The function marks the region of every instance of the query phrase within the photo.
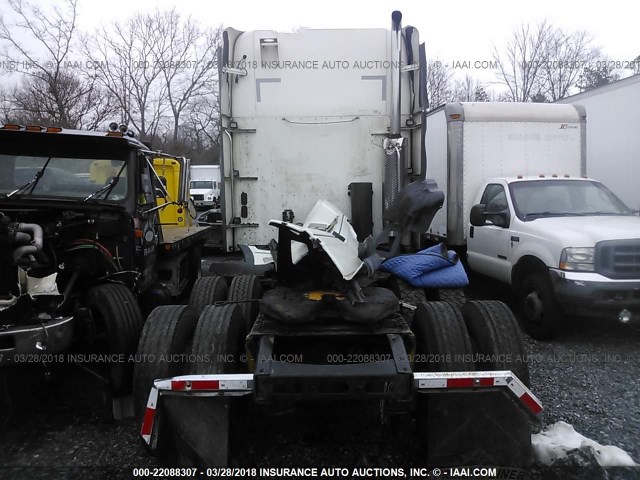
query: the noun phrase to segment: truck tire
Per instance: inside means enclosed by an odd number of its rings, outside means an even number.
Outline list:
[[[416,354],[413,371],[422,372],[440,372],[471,371],[475,368],[471,358],[471,342],[466,330],[463,318],[458,308],[445,302],[433,301],[426,303],[420,303],[415,313],[412,329],[416,339]],[[418,393],[416,400],[416,416],[418,431],[426,447],[428,465],[445,465],[444,461],[450,453],[440,447],[441,443],[449,444],[448,439],[452,435],[456,438],[450,443],[460,442],[459,435],[451,426],[455,424],[456,416],[460,417],[456,394],[442,393],[434,394]]]
[[[259,278],[255,275],[235,275],[230,284],[227,300],[231,302],[243,302],[238,304],[244,317],[247,331],[250,331],[259,313],[259,301],[253,301],[249,302],[249,300],[257,300],[261,298],[263,291]]]
[[[177,457],[174,462],[182,466],[226,466],[228,462],[230,432],[243,430],[233,421],[238,419],[240,407],[244,398],[220,397],[200,397],[184,398],[175,397],[164,399],[164,409],[172,427],[174,443]],[[244,352],[246,332],[240,307],[234,303],[220,306],[206,306],[200,317],[195,331],[191,356],[194,360],[190,364],[190,374],[225,374],[246,371],[240,355]]]
[[[478,358],[475,365],[477,371],[510,370],[528,387],[530,386],[529,370],[522,335],[517,320],[510,309],[501,301],[470,301],[463,306],[461,310],[474,348],[474,352]]]
[[[564,316],[554,296],[550,280],[545,273],[538,273],[529,275],[525,277],[521,285],[518,293],[520,310],[521,317],[525,331],[532,337],[538,340],[548,340],[553,338],[557,335],[564,323]]]
[[[135,363],[133,388],[134,402],[134,412],[139,425],[142,421],[153,380],[169,377],[186,373],[187,366],[179,362],[161,361],[160,356],[189,353],[189,346],[197,321],[197,316],[185,305],[169,305],[155,308],[151,313],[145,323],[139,343],[137,353],[141,359]]]
[[[196,281],[201,277],[202,251],[202,246],[199,245],[193,246],[188,255],[188,281],[184,289],[180,294],[181,298],[185,299],[189,298],[190,293]]]
[[[416,307],[427,300],[424,289],[417,287],[413,287],[403,280],[397,277],[392,277],[389,281],[389,287],[400,301]],[[416,312],[402,307],[401,312],[403,317],[409,326],[411,326],[415,317],[415,313]]]
[[[143,319],[136,299],[131,291],[125,285],[113,283],[95,286],[88,291],[87,304],[97,325],[105,331],[107,342],[107,347],[109,354],[123,354],[126,361],[130,355],[135,353],[143,326]],[[113,363],[110,368],[109,377],[112,397],[131,391],[133,372],[133,364],[127,361]]]
[[[419,303],[416,310],[412,329],[416,339],[416,358],[415,367],[416,371],[446,372],[467,371],[474,371],[474,365],[471,359],[472,348],[471,343],[462,315],[457,307],[441,301]]]
[[[193,286],[189,299],[189,306],[198,317],[201,314],[205,307],[219,301],[224,301],[228,293],[228,287],[224,278],[219,276],[205,276],[197,279]]]
[[[465,291],[461,288],[456,289],[439,289],[438,294],[439,301],[443,301],[456,306],[460,308],[465,304],[466,300]]]
[[[426,443],[427,464],[442,466],[471,465],[495,465],[522,466],[530,463],[531,451],[531,435],[528,419],[522,412],[514,407],[512,401],[501,392],[469,393],[455,391],[417,395],[417,423],[419,431]],[[445,302],[432,302],[420,305],[416,313],[413,330],[416,337],[416,354],[427,355],[426,364],[416,363],[416,370],[429,371],[474,371],[475,367],[472,356],[472,344],[462,315],[456,307]]]

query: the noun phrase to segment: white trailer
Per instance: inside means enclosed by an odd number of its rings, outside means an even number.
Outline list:
[[[640,178],[640,106],[640,75],[635,75],[616,82],[560,100],[558,103],[580,104],[584,107],[589,119],[587,126],[587,164],[590,175],[602,181],[631,208],[635,210],[640,209],[640,190],[637,183]]]

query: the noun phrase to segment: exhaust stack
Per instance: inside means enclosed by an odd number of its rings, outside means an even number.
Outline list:
[[[392,60],[391,89],[392,88],[391,96],[390,125],[390,137],[399,137],[401,130],[401,87],[400,83],[401,79],[401,68],[400,64],[402,56],[402,24],[401,26],[402,15],[400,11],[394,11],[392,14],[392,36],[391,40]]]
[[[395,10],[392,14],[391,45],[392,53],[390,122],[389,135],[385,139],[383,145],[385,151],[383,193],[383,211],[385,214],[404,185],[405,161],[405,140],[401,135],[401,92],[402,28],[402,13]]]

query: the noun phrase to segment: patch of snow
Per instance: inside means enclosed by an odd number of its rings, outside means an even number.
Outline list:
[[[575,431],[574,427],[565,422],[559,421],[539,433],[532,435],[532,444],[535,458],[540,463],[544,465],[550,465],[557,459],[566,457],[568,451],[584,447],[592,447],[599,465],[606,467],[622,466],[626,467],[635,466],[639,466],[633,460],[628,453],[617,447],[609,445],[604,446],[593,440],[587,438]]]

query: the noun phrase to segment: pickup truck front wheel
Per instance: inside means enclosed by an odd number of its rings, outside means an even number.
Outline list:
[[[563,315],[561,310],[555,299],[550,281],[545,273],[540,273],[527,276],[522,283],[519,292],[520,313],[523,325],[528,334],[534,338],[540,340],[549,340],[557,335],[563,322]]]

